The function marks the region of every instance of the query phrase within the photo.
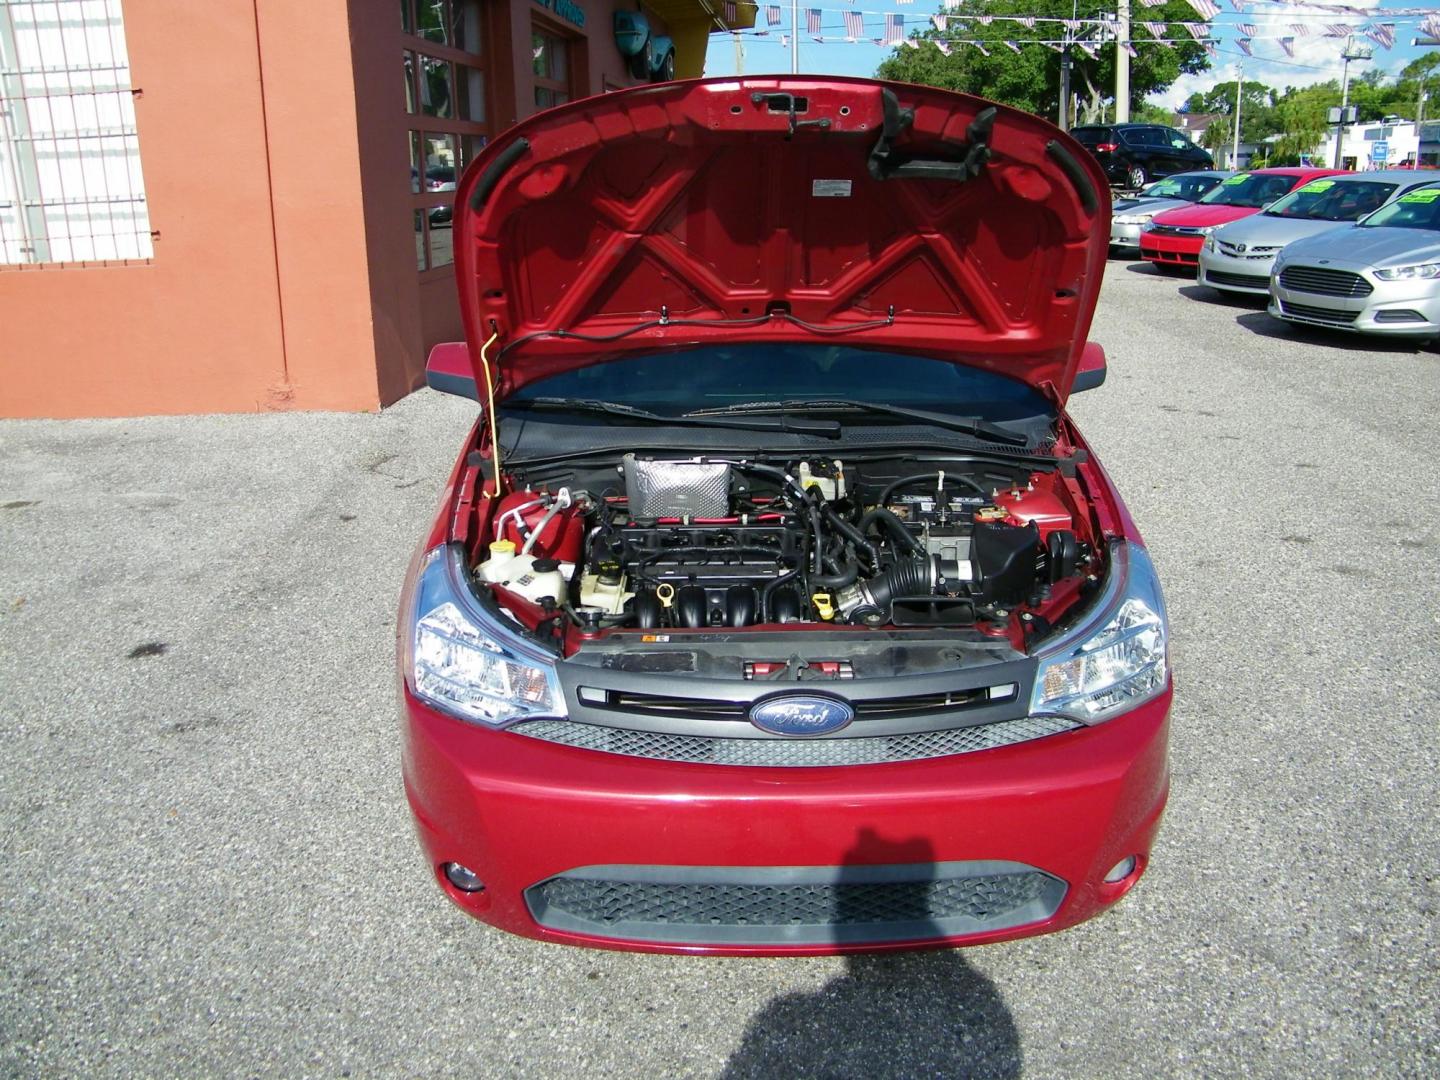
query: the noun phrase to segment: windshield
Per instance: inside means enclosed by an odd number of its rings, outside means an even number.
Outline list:
[[[842,399],[915,408],[998,421],[1052,415],[1054,411],[1045,398],[1024,383],[997,374],[929,358],[837,345],[758,344],[712,346],[621,358],[537,380],[506,399],[511,403],[543,398],[573,398],[614,403],[672,415],[696,410],[753,403]]]
[[[1199,201],[1203,204],[1257,209],[1287,193],[1297,180],[1295,176],[1280,174],[1241,173],[1224,180]]]
[[[1274,204],[1266,211],[1266,215],[1297,219],[1331,221],[1355,221],[1381,206],[1398,186],[1396,182],[1350,181],[1323,178],[1311,181]]]
[[[1360,223],[1362,227],[1382,227],[1433,230],[1440,231],[1440,186],[1413,189],[1401,196],[1395,201],[1379,209]]]
[[[1159,181],[1149,186],[1140,193],[1142,198],[1170,198],[1195,202],[1221,182],[1221,177],[1210,175],[1180,175]]]

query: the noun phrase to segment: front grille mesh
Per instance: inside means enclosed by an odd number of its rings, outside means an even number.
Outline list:
[[[566,720],[540,720],[523,723],[509,729],[516,734],[574,747],[634,757],[689,763],[765,767],[815,767],[876,764],[917,760],[979,751],[1034,740],[1078,728],[1080,723],[1057,716],[1028,717],[942,731],[850,738],[791,739],[779,738],[726,738],[680,735],[602,726]]]
[[[1280,282],[1286,289],[1322,295],[1353,298],[1370,295],[1373,291],[1373,286],[1361,276],[1351,272],[1320,267],[1292,266],[1284,267],[1280,275]]]
[[[1283,301],[1280,308],[1284,314],[1300,319],[1334,325],[1346,325],[1356,322],[1359,312],[1344,311],[1307,305],[1302,305],[1287,301]]]
[[[1050,877],[1033,870],[1021,872],[927,881],[777,884],[627,881],[556,877],[530,889],[532,908],[543,900],[543,909],[601,929],[627,923],[654,926],[765,927],[932,923],[947,919],[966,918],[987,922],[1040,899]]]

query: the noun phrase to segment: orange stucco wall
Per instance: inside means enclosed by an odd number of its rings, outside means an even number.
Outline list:
[[[417,273],[405,133],[414,124],[405,112],[400,55],[416,41],[403,35],[396,0],[219,0],[171,4],[125,0],[123,10],[155,258],[147,264],[0,267],[0,416],[67,417],[301,409],[372,410],[420,386],[428,346],[462,336],[453,273],[447,268]],[[634,0],[578,0],[587,14],[583,31],[534,0],[490,0],[484,5],[491,131],[496,132],[535,111],[529,35],[535,20],[587,43],[574,70],[577,96],[632,83],[612,39],[612,12]]]
[[[124,4],[140,149],[152,229],[158,232],[151,264],[8,268],[0,274],[0,415],[59,417],[258,410],[274,408],[361,409],[379,405],[368,291],[345,0],[208,0],[205,4]]]

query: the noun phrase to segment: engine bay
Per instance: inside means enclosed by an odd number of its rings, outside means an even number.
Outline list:
[[[855,462],[814,457],[784,461],[738,456],[674,457],[626,454],[610,463],[507,473],[504,493],[478,503],[475,579],[519,623],[569,652],[585,641],[617,633],[655,635],[801,628],[962,629],[1023,644],[1028,635],[1048,627],[1102,569],[1097,525],[1073,471],[1017,459],[1013,464],[955,456],[951,460]]]

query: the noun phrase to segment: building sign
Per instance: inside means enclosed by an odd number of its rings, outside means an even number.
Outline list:
[[[567,21],[580,28],[584,28],[586,16],[583,8],[572,0],[534,0],[538,5],[551,11],[558,17]]]

